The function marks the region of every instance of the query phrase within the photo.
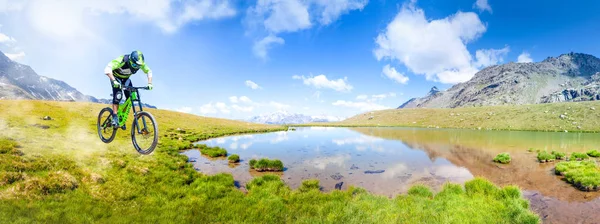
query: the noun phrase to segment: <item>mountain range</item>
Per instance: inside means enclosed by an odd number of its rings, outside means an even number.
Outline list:
[[[255,116],[247,120],[247,121],[255,123],[270,124],[301,124],[305,123],[326,122],[330,122],[341,121],[345,119],[340,117],[322,115],[316,116],[309,116],[301,114],[286,112],[288,111],[277,111],[272,113]]]
[[[478,106],[536,104],[544,103],[600,100],[600,59],[591,55],[579,53],[569,53],[554,57],[550,57],[540,62],[534,63],[511,63],[487,67],[475,74],[473,78],[466,82],[457,84],[442,92],[434,86],[425,97],[411,99],[397,108],[448,108]]]
[[[42,100],[65,101],[90,102],[109,104],[112,100],[107,99],[98,99],[94,97],[86,95],[62,81],[38,75],[30,66],[24,65],[13,61],[0,52],[0,99],[29,99]],[[142,104],[146,107],[151,108],[156,108],[154,105]]]

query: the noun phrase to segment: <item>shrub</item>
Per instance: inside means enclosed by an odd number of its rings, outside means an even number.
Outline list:
[[[555,160],[556,158],[557,157],[553,154],[551,154],[546,151],[543,151],[538,153],[537,158],[540,163],[550,162]]]
[[[306,180],[302,182],[302,184],[298,190],[301,192],[307,192],[313,190],[320,190],[319,181],[318,179],[312,179],[310,180]]]
[[[250,168],[260,172],[267,171],[283,171],[284,166],[282,162],[279,160],[271,160],[264,158],[257,161],[254,159],[250,160]]]
[[[234,154],[230,156],[229,155],[228,159],[230,163],[238,163],[240,160],[239,155],[235,154]]]
[[[3,172],[1,173],[0,174],[0,186],[10,185],[11,184],[24,179],[25,178],[25,174],[20,172]]]
[[[504,164],[507,164],[511,162],[511,159],[509,154],[507,153],[500,153],[495,157],[493,161],[496,162]]]
[[[596,191],[600,190],[600,170],[595,162],[596,161],[571,161],[567,162],[562,162],[558,164],[555,168],[555,173],[558,175],[564,175],[566,181],[572,184],[579,189],[585,191]]]
[[[19,190],[27,195],[31,195],[31,193],[46,195],[59,193],[63,193],[67,191],[76,189],[79,185],[77,179],[70,174],[62,171],[50,173],[47,177],[43,178],[39,178],[35,177],[24,181],[22,185],[19,186]]]
[[[413,186],[409,189],[408,194],[409,195],[417,197],[422,197],[429,198],[433,197],[433,194],[429,188],[423,185],[417,185]]]
[[[566,155],[566,153],[562,152],[552,151],[551,154],[554,155],[555,158],[559,160],[565,159]]]
[[[209,147],[205,145],[201,145],[199,146],[201,154],[206,155],[213,158],[218,157],[223,157],[227,155],[227,151],[225,149],[218,147]]]
[[[589,150],[586,154],[591,157],[600,157],[600,152],[597,150]]]
[[[269,193],[275,193],[282,189],[286,187],[284,183],[281,180],[279,176],[273,175],[268,175],[270,174],[254,178],[253,180],[246,184],[246,188],[250,191],[254,191],[262,189],[266,189]]]
[[[489,181],[479,177],[465,183],[465,191],[470,195],[478,194],[487,195],[496,195],[500,189],[494,185]]]
[[[17,142],[11,139],[5,138],[0,138],[0,154],[19,154],[17,148],[19,148],[20,147]]]
[[[578,161],[588,159],[589,157],[588,155],[584,153],[575,152],[571,154],[570,160],[576,160]]]
[[[593,161],[588,161],[590,160],[586,161],[574,161],[562,162],[558,163],[555,167],[555,173],[558,175],[564,175],[564,173],[570,170],[587,169],[596,167],[596,163]]]
[[[535,149],[534,148],[530,148],[526,151],[531,152],[535,151]]]

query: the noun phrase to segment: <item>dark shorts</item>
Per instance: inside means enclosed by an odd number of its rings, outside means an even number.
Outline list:
[[[113,104],[119,104],[122,98],[122,94],[121,89],[112,87],[112,80],[111,82],[112,91],[113,99]],[[129,86],[132,87],[132,83],[130,79],[127,78],[127,79],[116,77],[114,78],[121,83],[121,85],[125,86]],[[128,91],[123,91],[125,96],[125,100],[130,97],[130,92]]]

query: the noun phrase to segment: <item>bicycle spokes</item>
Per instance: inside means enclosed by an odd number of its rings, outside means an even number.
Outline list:
[[[156,146],[158,140],[157,125],[154,119],[150,114],[145,112],[141,112],[135,116],[132,129],[132,140],[136,148],[140,153],[144,154],[148,154],[152,152]]]

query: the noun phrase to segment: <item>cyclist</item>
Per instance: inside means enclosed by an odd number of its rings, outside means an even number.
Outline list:
[[[147,75],[148,81],[148,89],[152,91],[152,71],[146,64],[142,52],[136,50],[130,54],[122,55],[108,63],[105,69],[105,73],[110,79],[112,87],[113,98],[112,102],[113,116],[113,127],[118,128],[119,122],[118,115],[117,117],[118,106],[122,98],[121,89],[122,85],[131,87],[133,86],[129,77],[134,74],[140,69]],[[125,100],[131,96],[129,91],[125,91]]]

